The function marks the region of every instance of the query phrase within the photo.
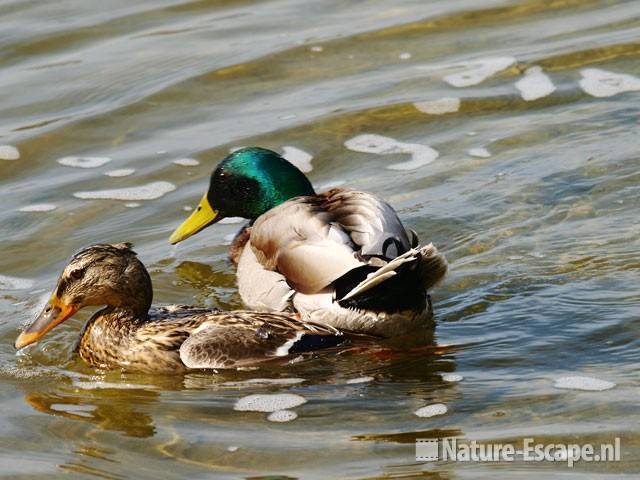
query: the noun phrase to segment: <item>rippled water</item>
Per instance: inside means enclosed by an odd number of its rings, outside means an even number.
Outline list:
[[[539,478],[540,472],[576,476],[627,474],[630,479],[640,471],[639,359],[640,295],[640,189],[640,11],[637,1],[325,1],[81,1],[35,2],[4,0],[0,6],[0,154],[1,226],[0,289],[0,468],[3,476],[97,478],[231,478],[273,475],[308,478]],[[238,224],[221,224],[174,248],[166,239],[206,188],[211,167],[233,147],[256,144],[281,151],[304,168],[316,186],[343,184],[380,193],[396,207],[405,223],[446,253],[452,268],[447,281],[432,295],[438,319],[432,346],[405,352],[378,352],[319,358],[276,369],[178,377],[110,374],[89,369],[70,354],[85,314],[61,327],[25,355],[16,358],[12,345],[22,323],[31,319],[71,253],[92,242],[131,240],[153,275],[156,302],[196,303],[229,308],[241,306],[225,249]],[[444,436],[501,442],[532,436],[545,442],[598,443],[621,437],[623,459],[617,463],[537,464],[418,463],[414,460],[414,439]],[[293,409],[299,418],[285,423],[269,422],[266,413],[233,410],[238,399],[255,393],[290,393],[308,400]],[[612,390],[587,392],[564,388],[559,378],[578,375],[616,383]],[[414,412],[433,403],[446,405],[445,414],[419,418]],[[255,381],[261,378],[290,379],[280,383]]]

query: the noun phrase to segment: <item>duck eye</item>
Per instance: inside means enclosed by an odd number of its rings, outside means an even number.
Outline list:
[[[75,280],[76,280],[80,279],[83,275],[84,271],[81,269],[78,269],[74,270],[69,273],[69,277]]]

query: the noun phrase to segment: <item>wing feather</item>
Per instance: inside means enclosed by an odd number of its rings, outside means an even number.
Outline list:
[[[250,243],[257,260],[265,269],[280,272],[297,291],[308,294],[318,292],[349,271],[366,263],[368,257],[380,257],[390,260],[407,251],[411,245],[406,232],[395,212],[389,204],[366,192],[341,189],[334,189],[325,193],[313,196],[295,198],[267,212],[257,219],[252,228]]]
[[[297,342],[303,339],[307,342],[316,338],[320,340],[312,344],[318,349],[339,344],[349,338],[333,328],[306,322],[299,322],[287,315],[264,312],[237,311],[212,316],[189,336],[180,346],[180,358],[187,368],[235,368],[258,363],[278,357],[285,356],[296,350]],[[224,322],[220,321],[224,315]]]

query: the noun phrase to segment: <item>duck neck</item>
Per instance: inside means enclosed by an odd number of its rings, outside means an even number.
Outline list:
[[[95,312],[85,324],[80,336],[83,337],[91,331],[93,327],[99,326],[101,332],[110,337],[113,331],[119,334],[123,334],[130,330],[135,329],[148,320],[148,313],[138,314],[128,307],[106,306]]]

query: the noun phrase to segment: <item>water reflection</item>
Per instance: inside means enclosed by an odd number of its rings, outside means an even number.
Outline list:
[[[51,393],[30,393],[25,396],[25,401],[36,410],[42,413],[88,423],[94,425],[100,429],[119,432],[127,436],[144,438],[153,436],[155,432],[152,416],[144,412],[144,407],[158,400],[159,393],[142,390],[129,390],[126,398],[120,391],[118,395],[104,391],[98,396],[83,390],[81,394],[67,393],[63,394]]]

